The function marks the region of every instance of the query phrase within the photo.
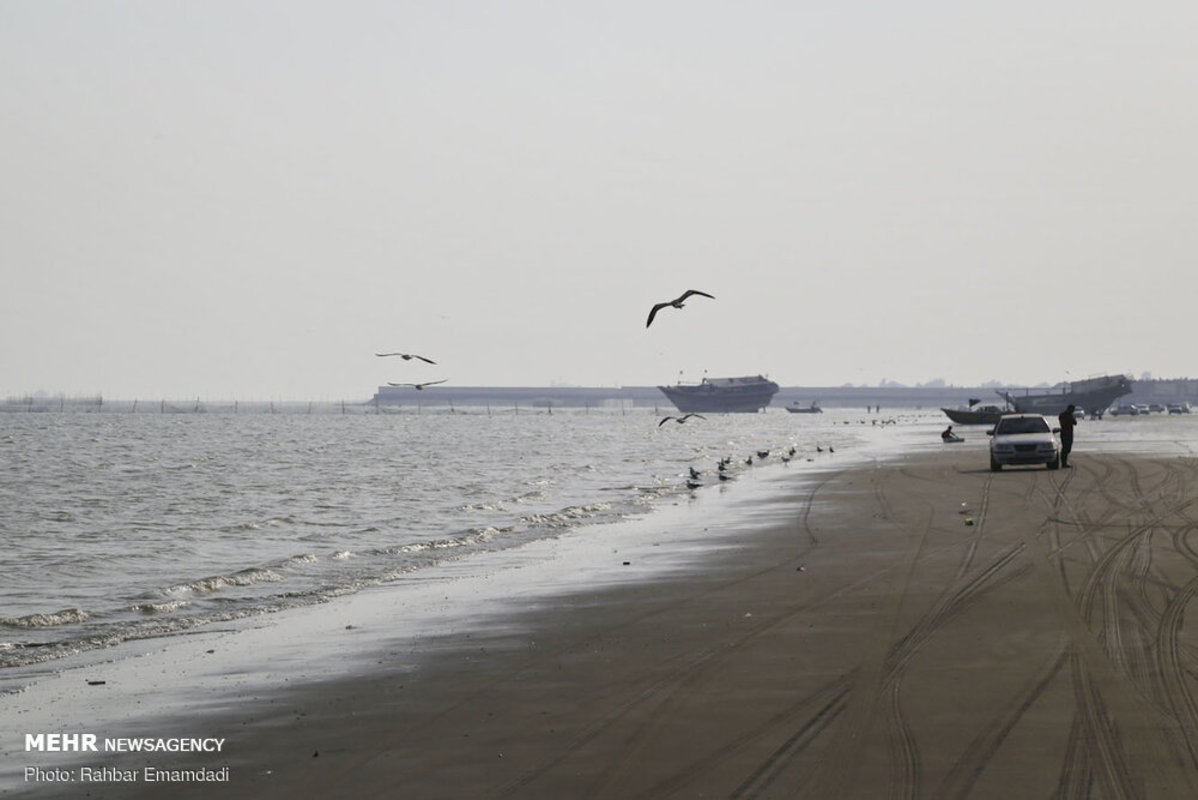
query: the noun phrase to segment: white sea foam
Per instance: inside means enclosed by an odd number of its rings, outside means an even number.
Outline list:
[[[81,609],[75,608],[69,608],[49,613],[35,613],[19,617],[0,617],[0,625],[15,628],[40,628],[76,624],[84,622],[89,619],[89,615]]]
[[[210,593],[229,587],[242,587],[264,582],[276,582],[282,579],[278,573],[270,569],[250,568],[233,574],[212,576],[199,579],[190,582],[169,587],[164,591],[169,594]]]
[[[137,603],[133,606],[134,610],[149,614],[166,614],[188,605],[187,601],[181,600],[170,600],[171,601]]]

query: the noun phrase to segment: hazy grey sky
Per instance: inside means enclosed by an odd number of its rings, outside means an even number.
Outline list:
[[[0,396],[41,390],[112,397],[337,399],[368,397],[382,382],[445,379],[464,385],[652,384],[711,376],[765,373],[784,385],[929,381],[1037,383],[1106,372],[1194,377],[1194,265],[1198,244],[1198,5],[1172,2],[593,2],[216,2],[0,1],[0,264]],[[662,314],[646,331],[648,307],[692,287],[717,295]],[[378,349],[431,355],[438,367],[373,357]]]

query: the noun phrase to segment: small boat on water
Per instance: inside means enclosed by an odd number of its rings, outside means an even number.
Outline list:
[[[791,413],[810,414],[822,413],[822,409],[818,406],[817,402],[813,401],[809,405],[805,406],[800,405],[798,401],[794,401],[786,406],[786,410]]]
[[[954,423],[966,425],[974,424],[985,425],[992,425],[997,423],[1002,414],[1009,413],[1011,409],[992,404],[978,405],[979,400],[971,398],[969,406],[965,408],[950,409],[946,408],[941,409]]]

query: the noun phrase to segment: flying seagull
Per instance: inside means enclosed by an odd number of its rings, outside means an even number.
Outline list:
[[[414,358],[432,364],[436,364],[436,362],[426,357],[420,355],[395,352],[389,353],[376,353],[375,355],[379,357],[386,357],[397,356],[406,361]]]
[[[671,301],[658,303],[653,306],[648,316],[646,324],[646,329],[650,326],[659,310],[666,307],[683,308],[684,301],[693,295],[698,295],[710,298],[715,299],[713,295],[701,291],[690,289],[685,292],[679,297]]]
[[[388,385],[396,387],[405,386],[412,387],[418,390],[422,390],[427,386],[439,384],[446,382],[447,378],[440,380],[432,381],[421,383],[400,383],[388,382]]]
[[[696,417],[702,419],[706,419],[701,414],[689,413],[681,417],[665,416],[658,424],[659,427],[669,420],[674,420],[680,424],[692,417]]]

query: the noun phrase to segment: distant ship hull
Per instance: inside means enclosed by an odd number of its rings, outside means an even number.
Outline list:
[[[681,413],[754,413],[768,406],[779,387],[776,383],[761,376],[705,379],[701,383],[689,385],[661,386],[657,387],[675,406]]]
[[[1124,375],[1105,376],[1072,382],[1065,391],[1033,395],[1029,394],[1017,395],[1007,392],[999,393],[1020,413],[1038,413],[1048,415],[1059,415],[1070,403],[1077,408],[1084,409],[1088,414],[1101,415],[1117,398],[1133,393],[1132,381]]]

